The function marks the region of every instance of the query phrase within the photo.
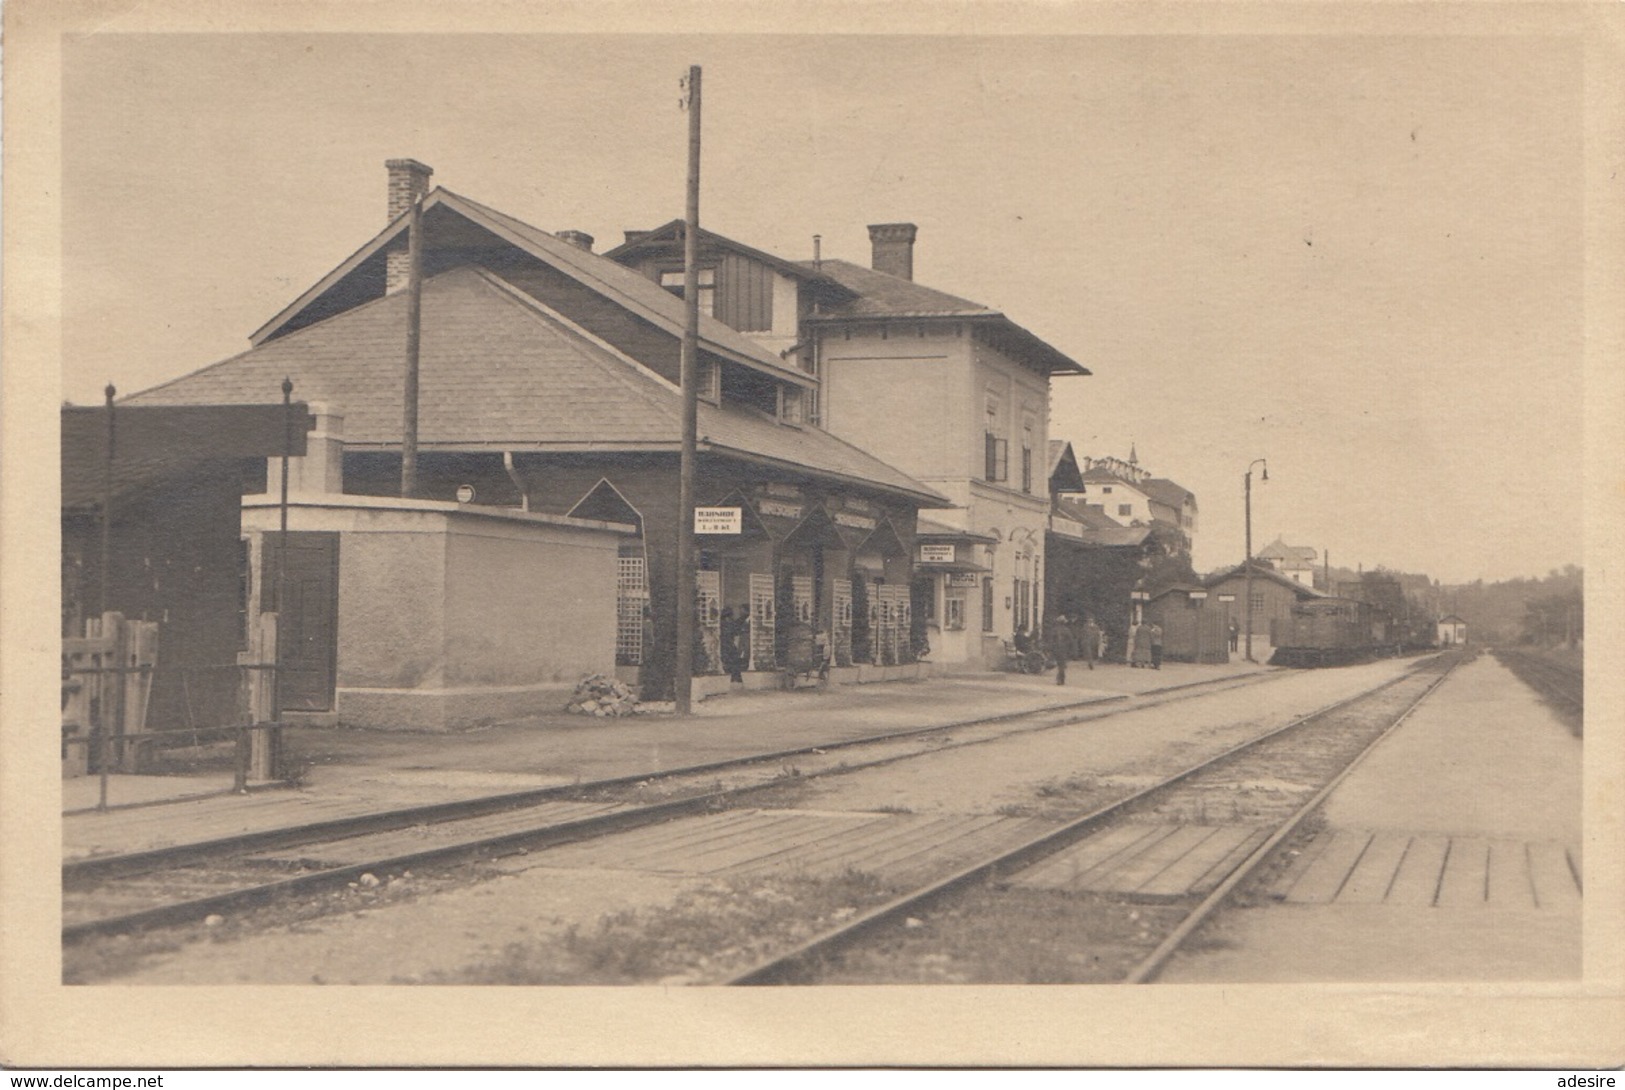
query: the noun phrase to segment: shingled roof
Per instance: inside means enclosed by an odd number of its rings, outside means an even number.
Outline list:
[[[677,451],[680,437],[680,393],[676,386],[487,270],[462,265],[424,282],[420,358],[419,443],[423,451]],[[260,344],[247,352],[127,398],[132,405],[260,403],[289,376],[302,400],[325,403],[344,416],[345,445],[357,449],[399,450],[406,293],[394,293]],[[786,426],[751,410],[701,403],[698,416],[699,448],[768,462],[897,494],[930,506],[944,506],[947,499],[916,480],[818,428]]]
[[[1194,494],[1171,480],[1163,478],[1148,478],[1136,486],[1154,501],[1179,509],[1188,501],[1194,501]]]
[[[852,293],[852,298],[823,307],[813,321],[847,321],[863,319],[931,319],[958,318],[989,326],[992,333],[1008,339],[1012,348],[1040,362],[1048,373],[1091,374],[1086,368],[1004,315],[1001,311],[925,286],[908,279],[838,259],[824,259],[816,263],[802,261],[802,265],[826,275]]]
[[[589,252],[554,235],[439,186],[423,200],[424,235],[432,250],[437,232],[461,230],[461,242],[470,242],[469,225],[479,240],[508,245],[605,298],[636,317],[675,338],[681,338],[686,315],[682,300],[642,275],[614,261]],[[408,217],[403,214],[251,336],[251,344],[262,345],[354,305],[383,297],[385,251],[408,231]],[[812,377],[785,364],[777,355],[720,321],[701,313],[699,330],[700,348],[705,351],[802,386],[814,385]],[[446,219],[450,216],[460,217],[461,223]]]

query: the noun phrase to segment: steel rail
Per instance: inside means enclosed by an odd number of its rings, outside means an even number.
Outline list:
[[[1117,815],[1148,796],[1164,790],[1263,743],[1382,692],[1415,676],[1413,670],[1379,685],[1306,714],[1260,736],[1244,741],[1158,782],[1142,788],[1012,848],[986,858],[941,879],[894,898],[723,981],[726,985],[757,985],[787,983],[811,963],[905,913],[921,907],[945,895],[989,878],[1006,868],[1018,869],[1033,861],[1069,845],[1093,827]]]
[[[1262,864],[1382,742],[1391,736],[1433,692],[1439,688],[1459,664],[1459,660],[1451,664],[1339,772],[1215,887],[1169,935],[1124,978],[1125,985],[1151,982],[1184,943],[1219,907],[1240,884],[1248,879]]]
[[[774,779],[562,822],[550,823],[438,846],[411,853],[319,870],[291,877],[63,926],[63,942],[71,943],[96,935],[188,922],[219,911],[264,903],[290,894],[310,892],[373,872],[453,859],[520,844],[545,847],[602,836],[620,830],[722,806],[750,795],[782,786],[786,779]],[[196,845],[109,858],[111,862],[138,861],[147,865],[117,873],[75,874],[75,886],[151,872],[155,857],[171,867],[205,860],[223,853],[199,851],[229,841],[240,851],[294,847],[315,842],[333,842],[424,823],[401,821],[375,825],[370,814],[358,820],[368,826],[357,831],[355,819],[342,819],[263,834],[252,834]],[[860,771],[1011,736],[998,735],[926,751],[894,755],[859,764],[844,764],[797,777],[794,782]],[[525,808],[521,806],[483,807],[477,812],[444,817],[440,824]],[[442,814],[464,804],[451,802],[413,811],[393,811],[381,816],[393,819],[428,809]],[[342,835],[317,838],[276,835],[303,833],[317,827],[337,827]],[[1045,724],[1023,734],[1097,718]],[[625,777],[604,783],[641,782],[651,777]],[[587,788],[573,785],[566,789],[544,789],[579,792]],[[755,758],[738,764],[762,763],[768,758]],[[1002,716],[986,721],[995,722],[1017,716]]]
[[[879,745],[938,733],[1111,705],[1097,714],[1082,713],[1029,728],[1031,732],[1074,725],[1217,691],[1226,691],[1273,679],[1296,676],[1292,671],[1247,674],[1037,709],[804,746],[703,763],[660,772],[641,772],[603,779],[375,812],[144,850],[70,860],[61,864],[64,888],[252,851],[275,849],[488,815],[564,797],[619,788],[641,783],[665,781],[869,745]],[[1134,701],[1133,697],[1159,696],[1165,693],[1177,694],[1160,699]],[[1213,686],[1196,693],[1197,686]]]

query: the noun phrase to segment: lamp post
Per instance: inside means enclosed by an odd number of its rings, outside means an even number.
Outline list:
[[[1249,662],[1256,662],[1253,656],[1252,647],[1253,604],[1252,589],[1251,514],[1252,468],[1262,464],[1261,482],[1268,482],[1267,459],[1259,458],[1250,463],[1244,477],[1245,511],[1245,548],[1246,554],[1244,567],[1245,619],[1245,659]]]

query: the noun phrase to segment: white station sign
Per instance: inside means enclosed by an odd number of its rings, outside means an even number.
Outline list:
[[[726,534],[736,535],[742,533],[742,507],[695,507],[694,512],[694,533],[699,534],[721,535]]]
[[[951,544],[920,544],[919,549],[919,561],[923,563],[952,563],[955,558],[955,547]]]

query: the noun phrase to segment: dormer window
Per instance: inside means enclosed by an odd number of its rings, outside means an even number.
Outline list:
[[[714,268],[697,269],[697,277],[699,296],[699,311],[706,316],[714,316],[714,305],[716,272]],[[683,270],[661,272],[660,280],[661,287],[679,298],[684,298],[685,274]]]

